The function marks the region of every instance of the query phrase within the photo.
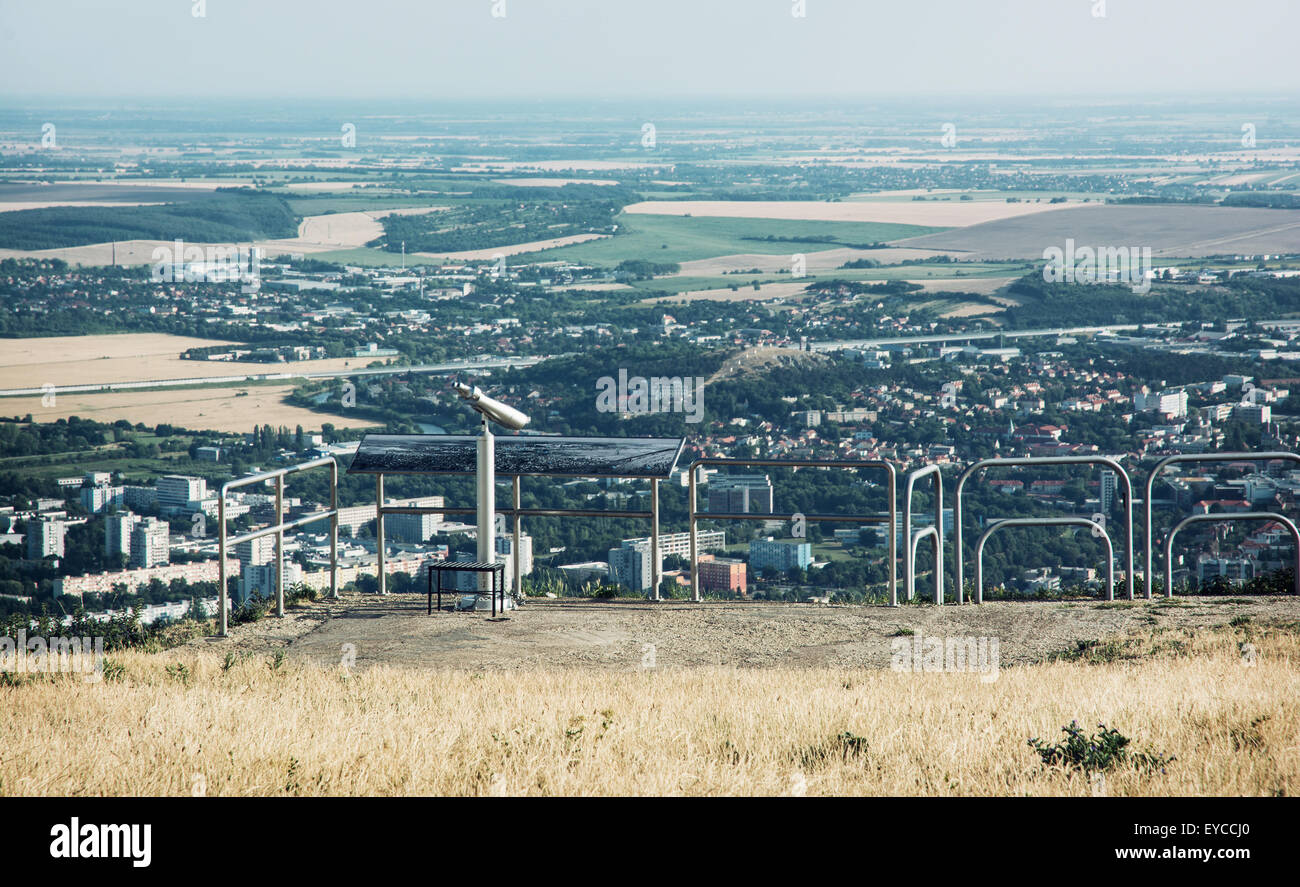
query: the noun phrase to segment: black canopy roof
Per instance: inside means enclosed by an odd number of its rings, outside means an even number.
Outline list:
[[[590,477],[626,477],[667,478],[674,469],[684,446],[684,438],[607,438],[534,435],[495,436],[495,471],[502,476],[531,475]],[[476,470],[477,436],[464,435],[366,434],[361,441],[347,473],[370,474],[471,474]]]

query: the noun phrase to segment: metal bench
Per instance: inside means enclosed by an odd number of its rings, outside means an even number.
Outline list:
[[[441,612],[441,597],[443,589],[443,573],[451,572],[492,573],[492,587],[490,593],[493,618],[497,616],[497,599],[500,594],[501,612],[505,612],[504,563],[480,563],[440,562],[429,565],[428,578],[428,616],[433,613],[433,600],[436,592],[438,603],[438,608]],[[438,574],[435,591],[434,573]]]

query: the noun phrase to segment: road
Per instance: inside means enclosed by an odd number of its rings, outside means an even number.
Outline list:
[[[1039,337],[1136,330],[1140,328],[1140,324],[1111,324],[1113,325],[1024,330],[1000,330],[967,332],[854,340],[844,340],[810,343],[811,350],[825,352],[856,348],[884,347],[889,345],[964,342],[979,340]]]

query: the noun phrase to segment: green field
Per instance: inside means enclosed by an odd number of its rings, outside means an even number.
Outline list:
[[[871,269],[839,269],[808,274],[799,280],[807,284],[820,280],[873,281],[1003,277],[1021,275],[1034,266],[1026,264],[998,263],[964,263],[960,265],[949,264],[929,265],[893,265]],[[633,288],[651,292],[683,293],[736,286],[743,290],[756,281],[761,284],[768,283],[793,282],[790,274],[768,273],[747,273],[741,274],[702,276],[669,276],[629,283]],[[954,291],[960,292],[960,283],[953,283]]]
[[[741,253],[782,255],[892,240],[945,230],[941,228],[899,224],[669,216],[620,214],[617,219],[621,232],[612,238],[518,256],[515,262],[565,260],[613,267],[626,260],[642,260],[662,263],[687,261]],[[758,238],[768,237],[815,238],[808,241],[765,241]]]

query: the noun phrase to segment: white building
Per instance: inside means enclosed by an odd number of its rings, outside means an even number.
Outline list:
[[[80,500],[83,507],[88,512],[92,514],[101,514],[108,506],[121,505],[124,501],[124,488],[120,486],[103,485],[83,486],[80,490]]]
[[[1233,418],[1257,425],[1267,425],[1271,420],[1271,406],[1267,404],[1249,404],[1244,403],[1236,405],[1233,409]]]
[[[1137,411],[1158,413],[1168,418],[1184,417],[1187,413],[1188,396],[1185,390],[1168,390],[1160,392],[1150,392],[1144,385],[1141,390],[1134,395],[1134,406]]]
[[[443,516],[440,512],[427,514],[408,514],[386,515],[384,523],[385,539],[397,542],[423,543],[436,533],[442,522]],[[440,508],[444,506],[444,497],[432,497],[416,498],[390,503],[388,507],[396,506],[401,507]]]
[[[677,556],[690,558],[690,532],[661,534],[659,538],[661,556]],[[720,530],[712,531],[701,530],[697,532],[698,551],[720,550],[725,548],[725,531]],[[623,546],[642,544],[649,545],[650,537],[621,540]]]
[[[185,510],[189,508],[189,502],[207,499],[206,479],[177,475],[167,475],[158,479],[155,485],[158,507]]]
[[[498,561],[506,563],[507,580],[511,579],[513,575],[513,537],[511,533],[495,536],[495,544]],[[520,532],[520,570],[521,576],[529,576],[533,569],[533,540],[528,534]]]
[[[1118,487],[1118,477],[1114,471],[1104,470],[1100,478],[1100,492],[1099,499],[1101,511],[1105,513],[1109,513],[1114,503]]]
[[[110,555],[119,554],[129,556],[131,552],[132,532],[136,524],[140,523],[140,516],[130,512],[107,515],[105,526],[105,552]]]
[[[169,563],[169,540],[170,530],[167,523],[156,518],[150,517],[137,522],[131,529],[130,542],[130,549],[131,566],[138,568],[146,568]]]
[[[27,525],[27,555],[29,559],[36,560],[51,556],[63,557],[65,552],[65,538],[66,524],[61,520],[46,518],[32,518]]]

